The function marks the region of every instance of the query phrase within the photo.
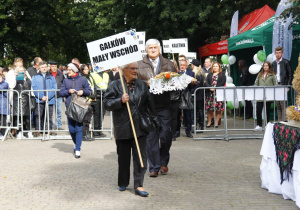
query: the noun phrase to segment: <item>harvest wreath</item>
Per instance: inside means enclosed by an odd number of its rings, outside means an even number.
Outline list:
[[[149,91],[154,94],[161,94],[166,91],[184,90],[192,81],[197,81],[196,79],[186,74],[181,75],[177,73],[173,72],[163,72],[150,79],[150,89]]]

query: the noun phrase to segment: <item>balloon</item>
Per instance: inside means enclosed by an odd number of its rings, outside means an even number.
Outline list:
[[[256,53],[253,58],[254,62],[257,64],[261,65],[264,63],[262,62],[258,59],[257,54]]]
[[[236,109],[239,108],[239,101],[236,99],[234,102],[234,106]]]
[[[221,56],[221,61],[225,64],[229,64],[228,61],[228,55],[224,54]]]
[[[266,60],[270,62],[271,64],[273,61],[273,54],[270,54],[268,55]]]
[[[240,107],[243,108],[244,106],[244,101],[241,101],[240,103]]]
[[[226,82],[226,87],[234,87],[236,86],[232,83],[227,84]]]
[[[234,109],[234,106],[233,106],[231,101],[228,101],[227,104],[228,108],[233,109]]]
[[[229,64],[232,65],[236,62],[236,57],[233,55],[231,55],[228,59]]]
[[[229,83],[233,83],[233,81],[232,77],[228,76],[226,78],[226,85],[231,84]]]
[[[266,54],[263,50],[259,50],[257,54],[258,61],[259,60],[262,62],[264,62],[266,58]]]
[[[256,64],[252,64],[249,68],[249,72],[252,74],[256,74],[260,71],[261,67],[261,65]]]
[[[239,108],[239,104],[238,100],[235,100],[234,103],[231,101],[227,101],[227,104],[228,108],[232,109],[237,108]]]

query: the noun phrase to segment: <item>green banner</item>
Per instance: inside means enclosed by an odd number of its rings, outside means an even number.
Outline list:
[[[245,32],[235,36],[228,39],[228,51],[233,51],[242,49],[255,47],[262,46],[271,46],[272,44],[272,38],[273,26],[275,18],[274,16],[269,19],[261,24]]]

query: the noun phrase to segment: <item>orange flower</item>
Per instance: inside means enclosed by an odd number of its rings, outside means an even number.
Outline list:
[[[166,74],[165,77],[167,79],[171,78],[170,77],[170,74]]]

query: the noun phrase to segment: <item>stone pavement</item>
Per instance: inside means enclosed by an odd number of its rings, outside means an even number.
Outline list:
[[[10,139],[0,143],[0,209],[82,209],[285,209],[289,210],[297,208],[294,201],[283,199],[282,195],[271,194],[260,187],[260,172],[259,168],[261,159],[260,150],[262,139],[250,140],[232,140],[228,142],[220,140],[204,140],[196,141],[182,136],[172,143],[171,156],[168,175],[160,175],[156,178],[149,178],[147,173],[145,179],[144,188],[150,193],[150,197],[144,198],[134,195],[132,179],[127,191],[119,193],[117,183],[117,159],[116,148],[114,140],[99,140],[91,142],[83,142],[80,160],[73,157],[73,143],[69,140],[53,140],[42,142],[38,140],[22,140]]]

